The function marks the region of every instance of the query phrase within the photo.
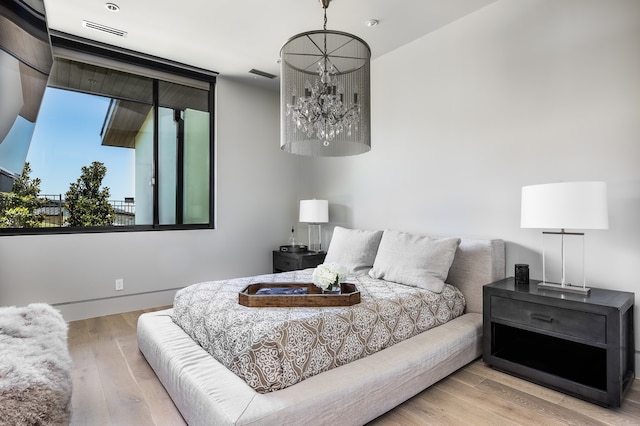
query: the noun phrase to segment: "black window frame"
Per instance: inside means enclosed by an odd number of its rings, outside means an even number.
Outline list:
[[[147,231],[180,230],[215,229],[215,93],[217,72],[211,71],[146,54],[59,32],[54,30],[50,30],[50,39],[53,46],[93,57],[101,58],[126,65],[145,68],[153,73],[155,71],[202,82],[208,83],[209,133],[209,219],[208,223],[194,223],[160,224],[159,211],[159,176],[155,176],[156,181],[153,187],[153,224],[110,226],[80,227],[71,227],[67,226],[55,227],[21,228],[0,228],[0,236],[7,235],[83,234],[90,233],[134,232]],[[154,170],[159,170],[159,119],[159,78],[153,78],[153,112],[154,116],[153,155]],[[176,192],[176,197],[182,197],[184,188],[177,185]],[[176,221],[182,220],[182,211],[176,217]],[[183,169],[181,164],[178,168],[180,174]],[[136,75],[136,71],[126,71]],[[180,151],[177,158],[182,158]]]

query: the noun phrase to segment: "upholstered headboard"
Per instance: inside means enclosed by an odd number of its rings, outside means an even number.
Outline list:
[[[467,239],[463,238],[458,248],[453,262],[450,268],[446,282],[456,286],[461,290],[466,299],[466,312],[482,313],[482,287],[486,284],[505,278],[505,249],[503,240]]]

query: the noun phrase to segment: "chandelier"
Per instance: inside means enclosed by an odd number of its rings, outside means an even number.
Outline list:
[[[324,29],[299,34],[288,40],[281,49],[281,149],[294,154],[316,156],[342,156],[360,154],[370,150],[370,47],[361,39],[348,33],[327,30],[327,9],[331,0],[321,0],[324,11]]]

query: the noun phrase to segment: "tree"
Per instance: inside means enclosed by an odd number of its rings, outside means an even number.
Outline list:
[[[14,181],[12,192],[8,193],[0,193],[0,227],[5,228],[26,228],[41,227],[45,218],[44,212],[37,212],[46,205],[47,200],[39,198],[41,180],[39,178],[31,179],[30,175],[32,171],[27,161],[24,166],[21,175]]]
[[[66,194],[66,206],[69,216],[66,222],[69,226],[112,226],[115,218],[115,210],[109,202],[110,192],[108,187],[101,188],[103,178],[105,177],[107,170],[106,166],[100,162],[94,162],[89,166],[83,166],[81,175],[76,183],[71,183],[69,190]]]

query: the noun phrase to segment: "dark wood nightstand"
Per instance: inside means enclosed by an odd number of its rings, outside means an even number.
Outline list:
[[[590,296],[538,289],[536,281],[532,280],[525,286],[517,286],[513,277],[483,286],[483,358],[485,362],[497,369],[513,374],[522,378],[601,405],[619,407],[635,376],[634,329],[633,317],[634,293],[592,288]]]
[[[297,270],[315,267],[323,263],[327,253],[321,252],[312,252],[308,251],[304,252],[284,252],[273,250],[273,273]]]

